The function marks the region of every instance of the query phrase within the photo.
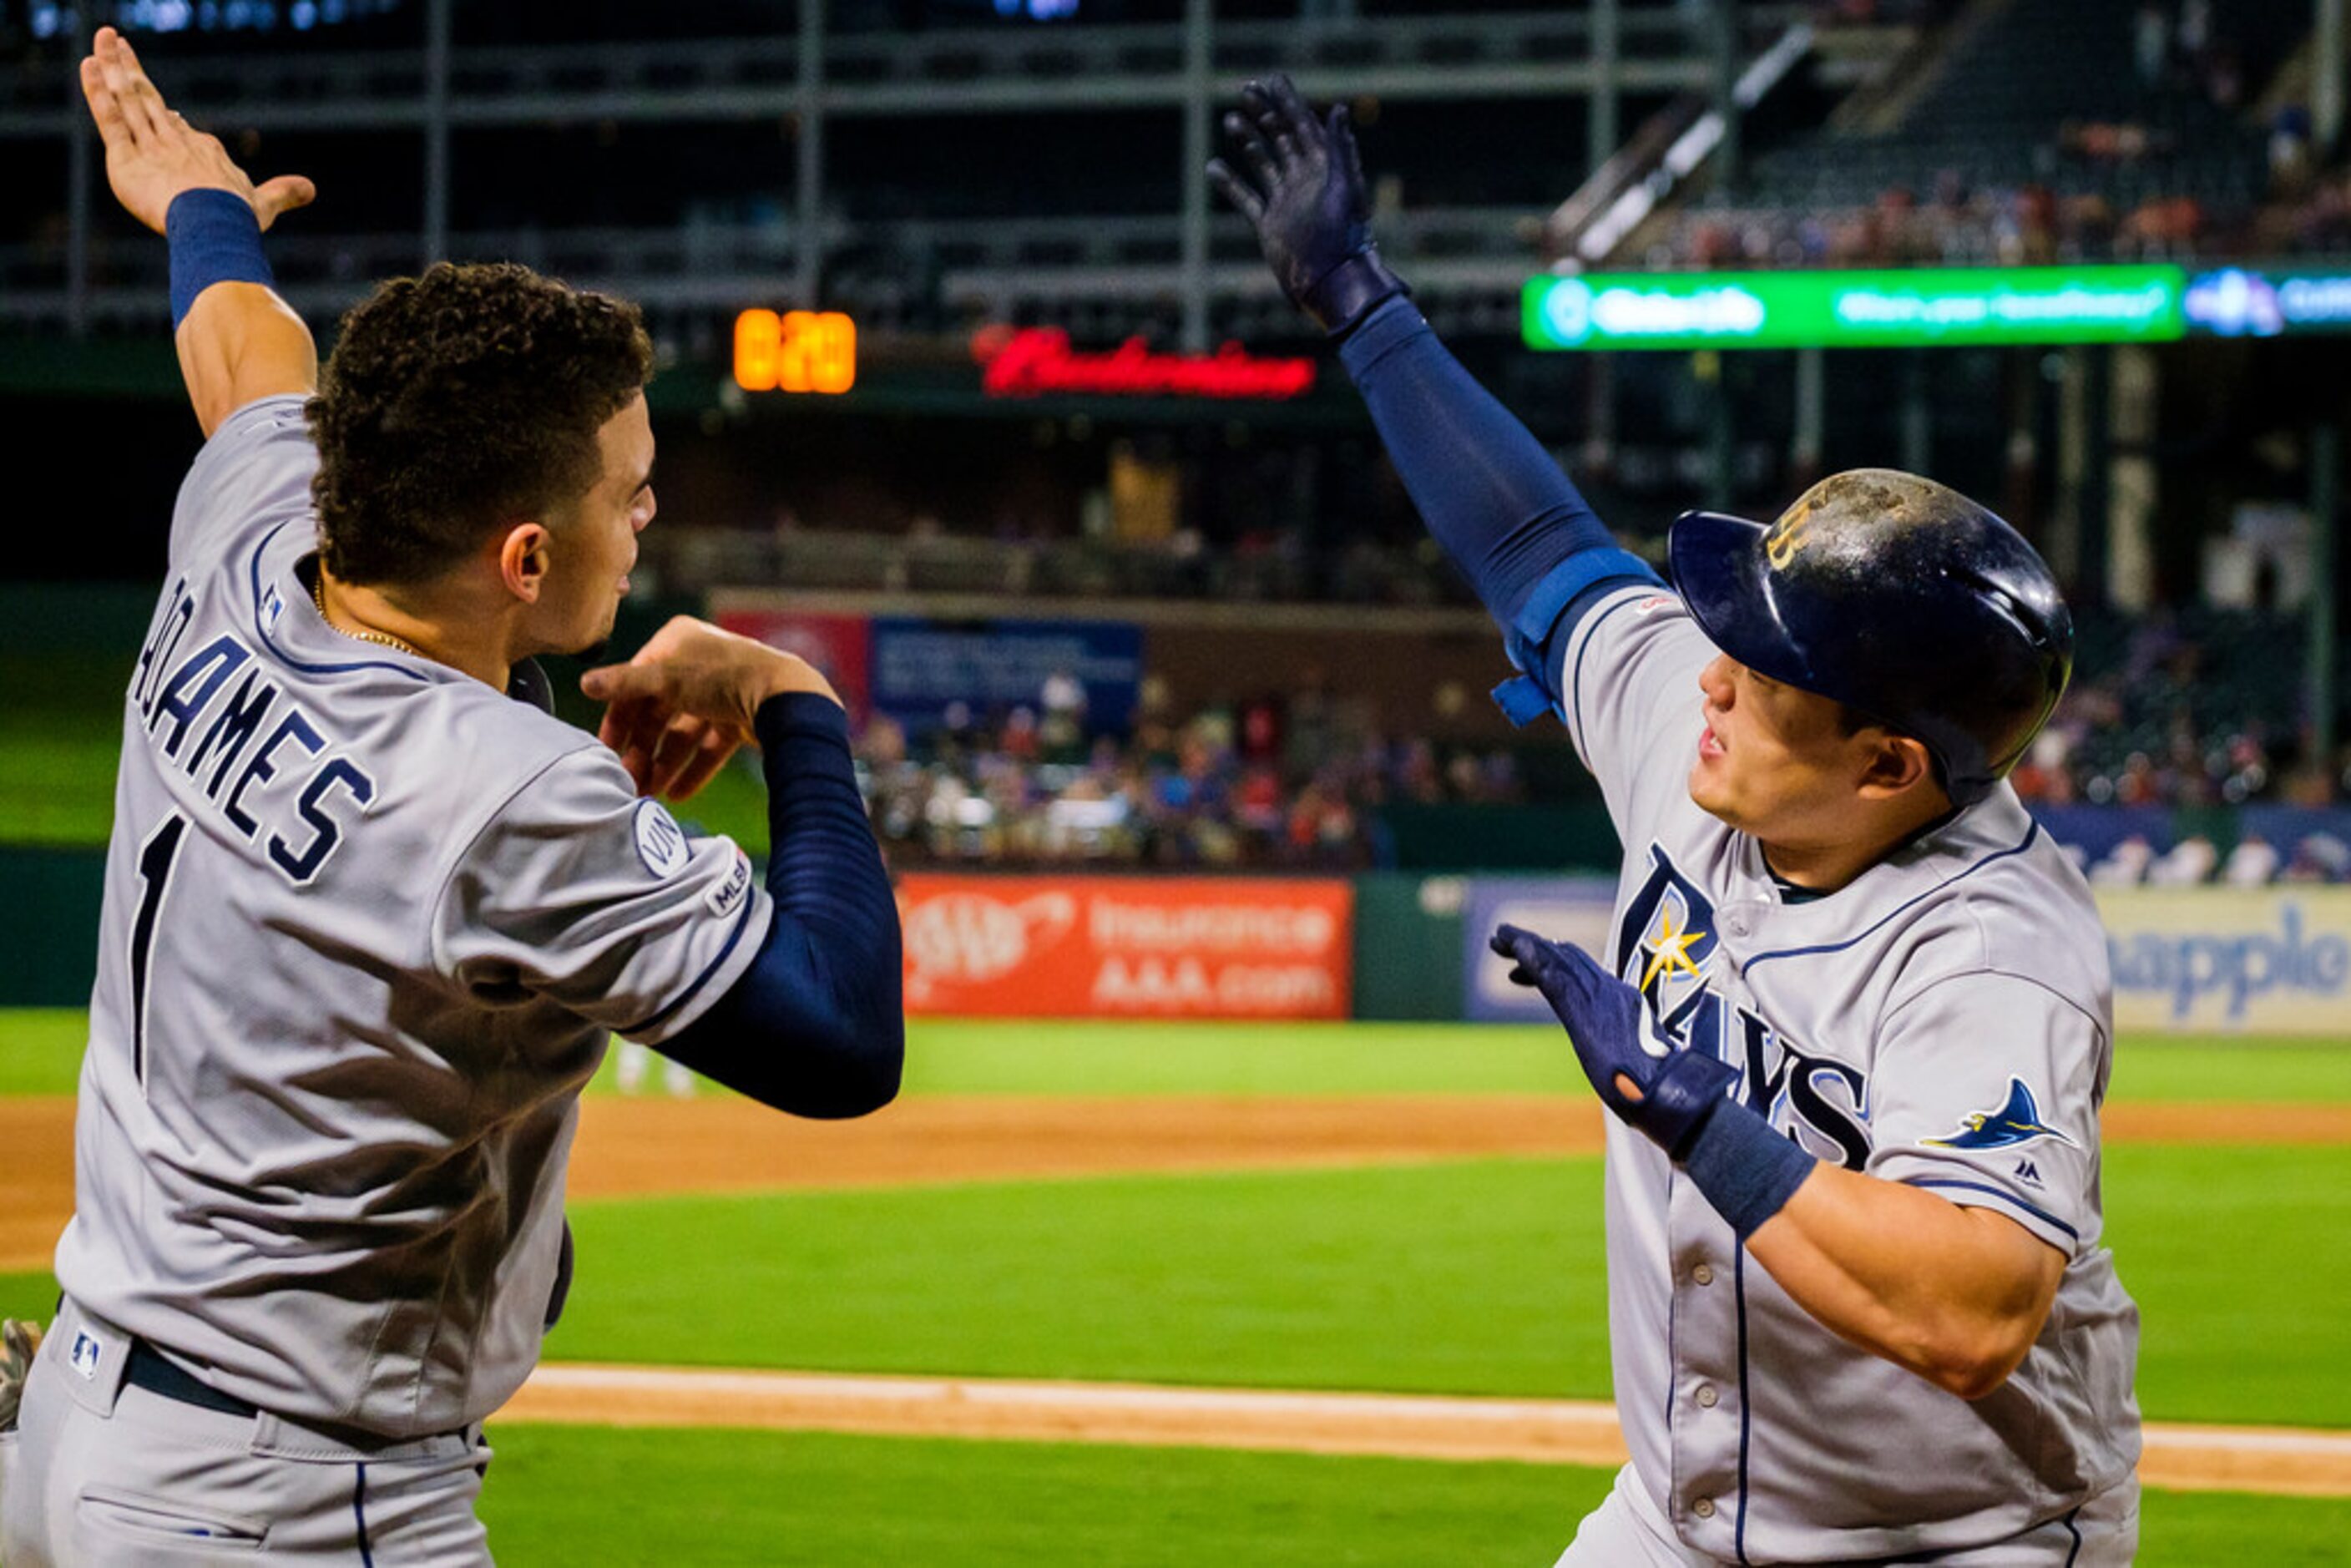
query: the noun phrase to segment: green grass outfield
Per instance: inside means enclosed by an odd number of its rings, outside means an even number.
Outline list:
[[[640,1200],[580,1206],[580,1284],[549,1350],[553,1357],[1146,1378],[1275,1385],[1600,1394],[1606,1388],[1595,1159],[1377,1169],[1024,1183],[758,1198]],[[508,1561],[1004,1564],[1548,1563],[1608,1482],[1590,1469],[1227,1452],[678,1429],[635,1431],[501,1425],[483,1512]],[[2311,1254],[2310,1234],[2342,1233],[2344,1201],[2308,1214],[2309,1235],[2269,1209],[2280,1186],[2344,1194],[2348,1160],[2314,1172],[2261,1166],[2262,1151],[2199,1151],[2228,1169],[2239,1200],[2214,1207],[2212,1170],[2194,1166],[2157,1185],[2171,1210],[2115,1226],[2148,1321],[2140,1393],[2151,1415],[2178,1418],[2351,1422],[2339,1376],[2347,1346],[2339,1279],[2273,1281],[2272,1260]],[[2141,1563],[2277,1565],[2341,1562],[2351,1501],[2150,1493]],[[52,1287],[45,1277],[0,1278],[0,1312],[45,1314]],[[2144,1186],[2126,1156],[2109,1177],[2117,1196]]]
[[[905,1439],[829,1435],[502,1427],[490,1433],[495,1451],[482,1505],[494,1551],[520,1563],[938,1564],[945,1568],[1196,1568],[1199,1563],[1369,1568],[1550,1564],[1611,1481],[1607,1471],[1564,1468],[1188,1449]],[[2152,1493],[2145,1500],[2141,1568],[2293,1568],[2337,1563],[2351,1529],[2351,1501]]]
[[[574,1205],[579,1285],[548,1350],[557,1359],[1395,1391],[1605,1398],[1609,1391],[1596,1159],[1456,1161],[1437,1166],[988,1183],[851,1192],[604,1201]],[[2351,1233],[2351,1150],[2225,1148],[2115,1150],[2108,1163],[2109,1238],[2145,1319],[2137,1386],[2151,1418],[2351,1427],[2350,1270],[2329,1239]],[[0,1313],[46,1317],[55,1286],[40,1273],[0,1276]]]
[[[910,1021],[906,1091],[909,1094],[1126,1094],[1586,1093],[1560,1031],[1546,1026],[1500,1026],[1447,1023],[1179,1023],[1071,1020],[916,1020]],[[2132,1037],[2119,1046],[2111,1098],[2120,1103],[2351,1103],[2351,1030],[2341,1042],[2250,1037]],[[0,1095],[72,1093],[87,1030],[81,1009],[0,1009]],[[592,1090],[611,1089],[610,1061]]]
[[[1335,1388],[1602,1396],[1607,1388],[1596,1159],[1479,1159],[1422,1166],[979,1183],[884,1190],[600,1201],[575,1206],[581,1275],[551,1357]],[[1549,1562],[1605,1478],[1552,1468],[790,1435],[502,1427],[485,1513],[514,1561],[675,1561],[687,1539],[695,1562],[1034,1563]],[[2106,1152],[2109,1237],[2146,1317],[2139,1391],[2151,1418],[2351,1426],[2350,1266],[2330,1239],[2351,1232],[2351,1149],[2122,1146]],[[1573,1092],[1552,1031],[1441,1026],[1237,1027],[919,1023],[914,1028],[912,1092]],[[2351,1050],[2275,1043],[2130,1041],[2119,1057],[2116,1100],[2351,1102]],[[2149,1498],[2146,1563],[2340,1562],[2351,1503],[2176,1495]],[[0,1092],[65,1092],[81,1043],[78,1014],[0,1015]],[[0,1276],[0,1312],[45,1316],[54,1288],[42,1275]]]
[[[0,652],[0,680],[11,695],[0,708],[0,843],[103,846],[110,834],[116,775],[122,738],[124,693],[137,648],[92,656],[36,655]]]

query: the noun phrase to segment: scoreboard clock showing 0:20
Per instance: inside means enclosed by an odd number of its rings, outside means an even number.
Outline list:
[[[734,336],[734,378],[745,391],[832,394],[846,393],[853,386],[856,373],[856,328],[852,319],[841,312],[797,310],[781,313],[767,309],[748,309],[737,315]]]

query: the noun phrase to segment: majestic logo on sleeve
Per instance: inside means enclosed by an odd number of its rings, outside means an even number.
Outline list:
[[[1970,1113],[1950,1136],[1924,1140],[1928,1145],[1975,1151],[2006,1148],[2046,1137],[2071,1147],[2080,1147],[2076,1141],[2055,1127],[2041,1122],[2032,1090],[2019,1078],[2011,1077],[2006,1103],[1995,1110]]]
[[[1744,1070],[1739,1097],[1810,1153],[1849,1168],[1861,1169],[1869,1153],[1866,1074],[1848,1062],[1809,1051],[1747,1007],[1729,1007],[1708,979],[1718,949],[1713,903],[1697,884],[1680,873],[1660,845],[1649,849],[1652,874],[1625,906],[1616,939],[1620,977],[1639,989],[1649,1006],[1653,1050],[1701,1049]]]

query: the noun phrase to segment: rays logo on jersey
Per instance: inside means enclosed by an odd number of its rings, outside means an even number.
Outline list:
[[[1661,847],[1651,847],[1652,875],[1627,908],[1617,935],[1617,951],[1623,956],[1623,977],[1640,990],[1649,1005],[1655,1026],[1667,1043],[1679,1043],[1693,1015],[1713,994],[1706,985],[1706,970],[1717,948],[1712,902],[1692,883],[1678,873]]]
[[[1814,1155],[1859,1170],[1869,1155],[1866,1074],[1850,1063],[1804,1049],[1748,1007],[1730,1007],[1708,981],[1708,970],[1719,948],[1713,904],[1694,882],[1680,873],[1661,845],[1650,845],[1651,875],[1626,906],[1616,937],[1620,977],[1637,988],[1648,1003],[1652,1032],[1660,1051],[1680,1048],[1705,1050],[1743,1070],[1740,1097]]]
[[[2041,1122],[2032,1092],[2020,1078],[2011,1077],[2006,1101],[1995,1110],[1970,1113],[1952,1135],[1923,1141],[1930,1145],[1964,1150],[1987,1150],[2009,1147],[2045,1137],[2078,1149],[2078,1143],[2061,1130]]]

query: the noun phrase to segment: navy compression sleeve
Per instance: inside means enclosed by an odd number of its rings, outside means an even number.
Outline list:
[[[1544,643],[1598,597],[1593,588],[1659,580],[1646,562],[1622,549],[1566,476],[1521,423],[1466,372],[1407,299],[1398,298],[1381,305],[1341,346],[1341,359],[1364,399],[1389,455],[1433,535],[1467,575],[1502,630],[1514,665],[1545,682],[1554,660],[1545,656]],[[1513,719],[1531,717],[1498,691]]]
[[[765,883],[775,903],[772,925],[750,967],[703,1017],[661,1046],[664,1053],[769,1106],[810,1117],[855,1117],[887,1104],[898,1091],[904,1058],[901,934],[893,894],[854,779],[844,715],[838,705],[818,695],[789,694],[768,699],[755,716],[768,796],[771,852]]]

